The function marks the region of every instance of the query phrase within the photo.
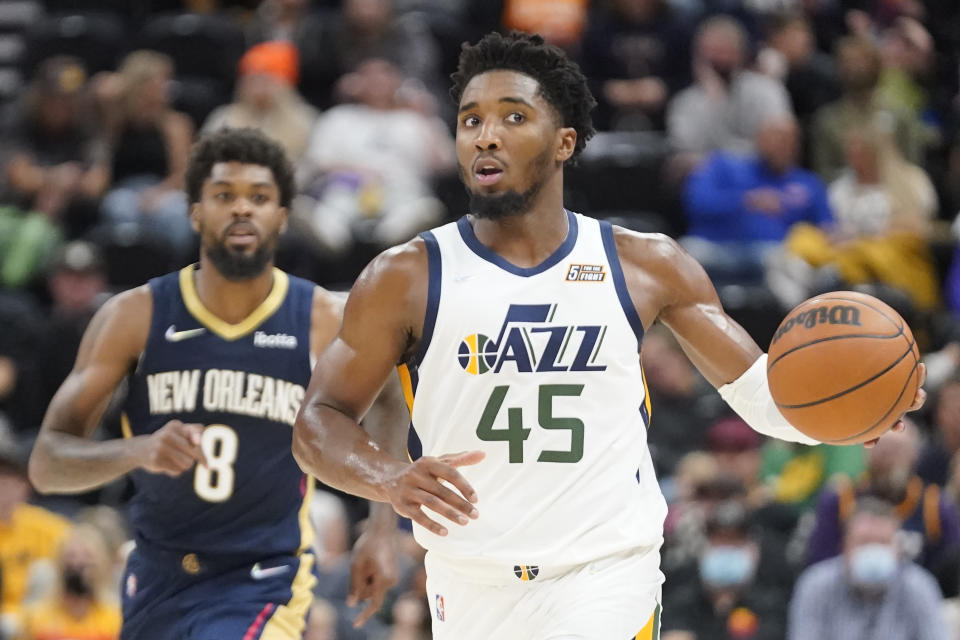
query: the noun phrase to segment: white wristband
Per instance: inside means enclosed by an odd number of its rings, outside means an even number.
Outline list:
[[[718,388],[720,395],[749,426],[759,433],[783,440],[810,445],[821,444],[816,440],[805,435],[790,424],[779,411],[770,393],[766,373],[767,356],[765,352],[737,379]]]

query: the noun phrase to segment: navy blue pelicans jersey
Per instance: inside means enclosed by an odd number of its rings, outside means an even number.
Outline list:
[[[172,551],[265,557],[302,551],[309,543],[307,512],[309,485],[291,454],[292,427],[311,374],[310,323],[314,284],[275,269],[271,294],[249,317],[235,325],[218,319],[202,305],[193,284],[193,266],[149,281],[153,297],[153,312],[148,342],[130,382],[123,418],[125,436],[151,434],[173,419],[205,425],[201,445],[209,465],[199,465],[175,478],[138,469],[133,474],[135,492],[131,506],[131,519],[139,545]]]

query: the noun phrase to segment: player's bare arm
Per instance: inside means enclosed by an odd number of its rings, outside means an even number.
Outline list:
[[[346,304],[342,329],[320,357],[295,426],[292,452],[303,469],[327,484],[371,500],[390,502],[398,513],[411,518],[443,536],[445,529],[422,513],[421,505],[463,525],[478,513],[469,501],[477,500],[474,491],[455,467],[480,461],[483,455],[475,452],[434,458],[425,457],[413,463],[391,454],[358,425],[398,363],[414,352],[419,340],[426,309],[428,266],[425,245],[418,239],[383,253],[362,272]],[[461,495],[443,485],[441,479],[453,484]],[[406,428],[391,437],[406,438]]]
[[[348,603],[351,607],[361,601],[369,602],[354,622],[358,628],[380,609],[387,592],[397,581],[395,538],[397,529],[397,516],[389,503],[371,501],[366,527],[354,546],[351,561],[351,575]],[[365,417],[362,425],[365,431],[389,453],[401,460],[406,451],[405,434],[410,421],[398,376],[390,376]],[[317,361],[339,330],[347,294],[316,287],[314,294],[311,318],[311,352]]]
[[[617,228],[615,238],[630,296],[645,327],[658,319],[671,329],[688,357],[709,382],[719,389],[741,378],[763,356],[763,351],[742,327],[725,313],[711,281],[701,266],[671,238],[658,234],[641,234]],[[919,389],[910,411],[921,408],[926,396],[925,390]],[[756,421],[747,420],[757,429]],[[925,373],[921,366],[921,381]],[[903,428],[899,422],[894,428]]]
[[[35,488],[42,493],[68,493],[89,491],[140,467],[153,472],[178,475],[204,459],[198,443],[202,427],[173,420],[152,435],[95,442],[90,439],[118,385],[135,365],[146,344],[152,310],[152,295],[145,285],[118,295],[106,303],[93,318],[83,337],[74,367],[54,397],[47,411],[29,463],[29,476]]]

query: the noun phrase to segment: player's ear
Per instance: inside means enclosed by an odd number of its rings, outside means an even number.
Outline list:
[[[200,215],[199,208],[200,210],[200,205],[197,201],[193,203],[191,203],[189,211],[190,225],[194,232],[199,233],[200,231],[200,223],[199,219]]]
[[[285,207],[280,207],[278,210],[278,214],[281,219],[280,227],[279,231],[281,234],[286,232],[288,228],[288,209]]]
[[[557,130],[558,142],[557,150],[555,156],[555,160],[562,164],[571,158],[575,149],[577,138],[577,133],[575,129],[571,127],[562,127]]]

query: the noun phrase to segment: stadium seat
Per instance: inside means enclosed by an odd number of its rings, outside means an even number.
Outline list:
[[[124,23],[118,16],[107,13],[76,13],[72,14],[55,14],[40,20],[27,30],[25,54],[22,64],[23,71],[28,78],[42,61],[54,55],[72,55],[84,60],[89,74],[114,69],[124,49],[125,35]]]
[[[236,73],[236,65],[244,49],[244,37],[241,28],[228,18],[214,14],[206,15],[190,13],[160,15],[147,21],[137,40],[137,46],[162,52],[173,58],[177,75],[205,78],[226,84],[227,89],[231,89]]]

